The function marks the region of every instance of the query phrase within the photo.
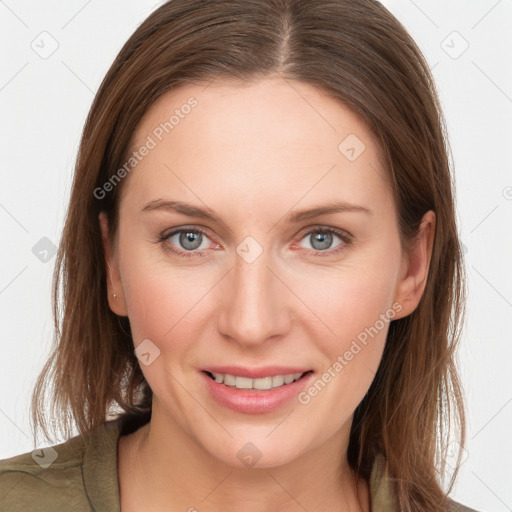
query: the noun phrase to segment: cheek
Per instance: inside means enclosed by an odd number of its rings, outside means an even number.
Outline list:
[[[354,339],[358,338],[363,342],[367,331],[371,330],[375,338],[375,328],[379,331],[386,331],[386,327],[397,312],[393,306],[396,284],[397,263],[391,259],[372,262],[368,258],[353,265],[348,265],[341,270],[314,282],[308,277],[302,278],[302,290],[306,295],[305,302],[312,305],[312,309],[322,321],[324,326],[328,328],[330,335],[320,338],[317,333],[317,338],[325,340],[330,347],[328,353],[345,348]],[[385,319],[383,324],[383,314]]]
[[[131,265],[127,267],[123,273],[123,281],[126,306],[135,345],[142,339],[149,338],[153,340],[159,338],[163,332],[171,326],[164,325],[164,319],[166,318],[165,311],[172,311],[172,304],[168,304],[163,300],[161,287],[153,274],[143,268]],[[171,317],[167,319],[171,322]]]
[[[363,264],[345,268],[343,272],[326,281],[320,291],[304,281],[304,287],[311,292],[309,298],[311,304],[316,304],[315,310],[322,321],[322,325],[315,321],[315,330],[310,329],[309,334],[323,354],[323,371],[317,377],[313,384],[300,398],[301,403],[314,408],[320,415],[320,408],[337,412],[336,418],[345,418],[354,411],[370,387],[381,360],[390,323],[402,309],[400,304],[393,302],[398,264],[394,258],[376,259],[370,263],[369,259]],[[329,331],[324,328],[327,324]]]
[[[205,286],[197,276],[192,277],[190,273],[185,276],[180,276],[179,272],[153,272],[150,265],[131,266],[124,275],[125,291],[125,298],[134,340],[136,344],[142,339],[149,338],[158,345],[169,343],[172,339],[174,343],[189,344],[189,340],[194,338],[194,329],[198,328],[197,315],[201,310],[201,298],[205,293]]]
[[[373,280],[366,281],[359,279],[353,282],[347,279],[341,283],[335,295],[324,296],[325,303],[322,308],[327,322],[334,333],[332,336],[321,338],[317,336],[323,345],[323,351],[328,357],[328,368],[338,374],[344,373],[343,380],[348,379],[344,384],[345,390],[351,390],[358,395],[357,388],[369,386],[372,378],[378,367],[384,346],[389,324],[395,314],[389,299],[389,294],[385,286],[381,286]]]
[[[333,319],[334,330],[341,335],[344,347],[349,341],[357,339],[364,343],[365,333],[372,332],[375,338],[380,331],[384,331],[388,323],[382,324],[382,318],[392,315],[389,311],[392,306],[393,287],[384,280],[378,281],[369,274],[366,278],[361,277],[353,280],[349,279],[344,280],[340,285],[337,296],[337,300],[333,297],[328,297],[330,307],[326,303],[326,307],[330,309],[330,314]]]
[[[197,340],[201,338],[201,330],[204,329],[205,313],[204,286],[200,286],[201,279],[196,274],[192,280],[190,273],[186,276],[174,270],[163,273],[150,270],[152,265],[142,265],[138,267],[134,265],[125,274],[124,279],[126,283],[125,296],[130,324],[135,346],[148,338],[160,350],[159,355],[155,362],[148,365],[141,364],[141,369],[151,388],[157,397],[168,397],[164,399],[176,404],[177,410],[194,410],[193,404],[188,403],[188,395],[183,395],[177,382],[184,382],[187,377],[184,372],[189,373],[194,366],[199,348]]]

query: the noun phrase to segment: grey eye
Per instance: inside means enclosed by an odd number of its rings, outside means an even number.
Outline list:
[[[185,249],[190,250],[195,250],[201,245],[203,233],[191,231],[182,231],[179,235],[179,242],[181,246]]]
[[[310,235],[310,239],[312,247],[317,250],[322,250],[329,249],[332,243],[333,239],[333,235],[330,233],[324,233],[318,232],[318,233]]]
[[[305,235],[303,239],[309,243],[310,247],[305,247],[308,249],[312,249],[320,252],[329,250],[333,249],[344,242],[342,235],[338,234],[332,230],[329,229],[325,230],[320,229],[312,230]],[[340,241],[337,245],[332,245],[336,238]]]

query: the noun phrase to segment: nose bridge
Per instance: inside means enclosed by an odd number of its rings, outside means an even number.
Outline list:
[[[247,237],[237,246],[234,267],[228,278],[226,297],[219,320],[219,329],[223,335],[227,335],[242,344],[251,345],[260,343],[272,336],[284,333],[288,325],[287,317],[288,313],[283,297],[282,283],[277,279],[269,268],[273,266],[270,248],[265,249],[254,237]]]

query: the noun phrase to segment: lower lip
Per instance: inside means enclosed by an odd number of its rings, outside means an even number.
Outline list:
[[[241,413],[250,414],[260,414],[274,411],[299,394],[307,385],[313,376],[313,372],[307,374],[298,380],[292,383],[268,390],[253,391],[245,390],[240,390],[234,387],[227,386],[212,379],[203,371],[200,371],[202,377],[209,391],[214,399],[221,405]]]

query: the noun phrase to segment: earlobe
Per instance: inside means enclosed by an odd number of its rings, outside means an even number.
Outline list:
[[[99,220],[105,257],[107,288],[108,300],[110,308],[114,313],[120,316],[127,316],[126,306],[118,264],[115,257],[115,253],[108,231],[108,219],[105,212],[100,212],[99,216]]]
[[[434,211],[430,210],[423,217],[418,233],[404,257],[403,270],[395,292],[395,301],[398,301],[402,306],[402,310],[397,318],[401,318],[409,315],[415,310],[419,303],[424,292],[426,286],[432,253],[436,219]]]

